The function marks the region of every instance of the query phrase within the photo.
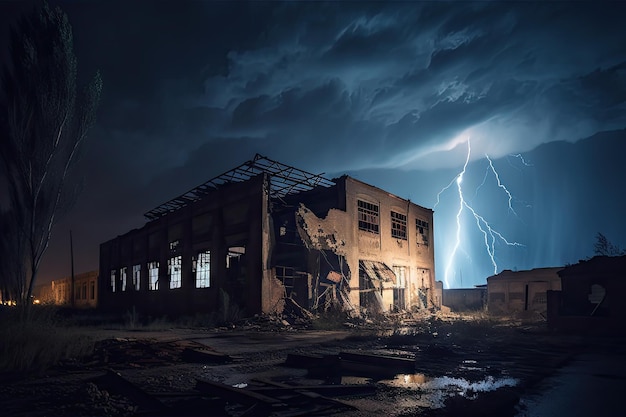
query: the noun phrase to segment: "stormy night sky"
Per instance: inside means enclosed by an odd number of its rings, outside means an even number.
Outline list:
[[[100,69],[105,87],[97,121],[73,177],[84,187],[76,204],[56,228],[42,266],[40,282],[70,275],[69,229],[73,230],[76,273],[97,269],[99,244],[144,224],[144,212],[253,157],[255,153],[331,178],[347,174],[434,210],[436,278],[455,288],[480,284],[496,270],[559,266],[592,256],[596,233],[600,232],[622,248],[626,247],[625,197],[626,120],[626,4],[619,2],[320,2],[92,1],[50,1],[66,10],[72,25],[80,75],[86,80]],[[32,3],[2,0],[0,6],[2,60],[6,59],[7,34],[21,12],[30,10]],[[482,233],[468,205],[514,246]],[[472,152],[461,181],[457,181],[466,160],[469,142]],[[468,206],[459,205],[459,187]],[[493,249],[495,267],[484,243]]]

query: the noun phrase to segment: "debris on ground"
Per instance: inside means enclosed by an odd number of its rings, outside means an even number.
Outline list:
[[[433,416],[456,415],[514,415],[521,395],[567,363],[574,356],[593,347],[578,336],[557,334],[548,330],[543,322],[523,323],[513,320],[482,318],[468,320],[451,315],[393,315],[379,320],[351,318],[339,314],[327,319],[340,326],[332,330],[317,330],[312,324],[320,318],[294,304],[292,316],[256,316],[218,330],[170,330],[161,333],[121,332],[116,336],[98,341],[92,356],[80,361],[66,361],[45,375],[4,381],[0,386],[0,404],[5,414],[17,417],[54,415],[64,417],[101,415],[125,417],[137,416],[204,415],[210,409],[212,415],[234,416],[309,415],[375,416],[392,414]],[[610,342],[603,342],[602,349],[610,349]]]

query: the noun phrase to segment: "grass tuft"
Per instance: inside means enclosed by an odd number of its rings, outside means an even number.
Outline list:
[[[40,373],[66,359],[83,357],[92,353],[94,346],[93,340],[83,334],[77,328],[68,326],[58,317],[56,308],[49,306],[9,307],[0,311],[0,372],[35,373]]]

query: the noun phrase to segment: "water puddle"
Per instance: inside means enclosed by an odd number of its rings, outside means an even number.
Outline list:
[[[386,380],[381,380],[380,383],[390,387],[403,388],[414,390],[419,393],[420,400],[432,407],[437,408],[443,406],[443,402],[447,396],[454,395],[459,395],[470,399],[474,399],[478,393],[492,391],[505,387],[511,387],[518,384],[518,380],[510,377],[502,378],[496,378],[492,376],[486,376],[483,380],[471,381],[464,378],[446,376],[436,377],[432,377],[419,373],[417,374],[399,374],[394,379]]]
[[[482,380],[476,381],[470,381],[464,378],[446,376],[438,377],[430,377],[419,373],[417,374],[402,374],[398,375],[392,380],[382,380],[379,382],[387,386],[396,387],[412,388],[424,390],[446,390],[453,389],[462,393],[473,392],[484,392],[496,390],[503,387],[511,387],[517,385],[518,379],[508,377],[504,378],[495,378],[492,376],[488,376]]]

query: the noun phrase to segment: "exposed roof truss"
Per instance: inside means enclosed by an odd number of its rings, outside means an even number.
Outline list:
[[[334,182],[320,175],[311,173],[283,164],[260,155],[256,154],[252,160],[248,161],[237,167],[218,176],[151,210],[143,215],[149,220],[154,220],[176,210],[201,199],[222,185],[231,183],[244,182],[264,172],[270,175],[270,197],[283,197],[287,195],[310,190],[318,186],[328,187],[334,185]]]

